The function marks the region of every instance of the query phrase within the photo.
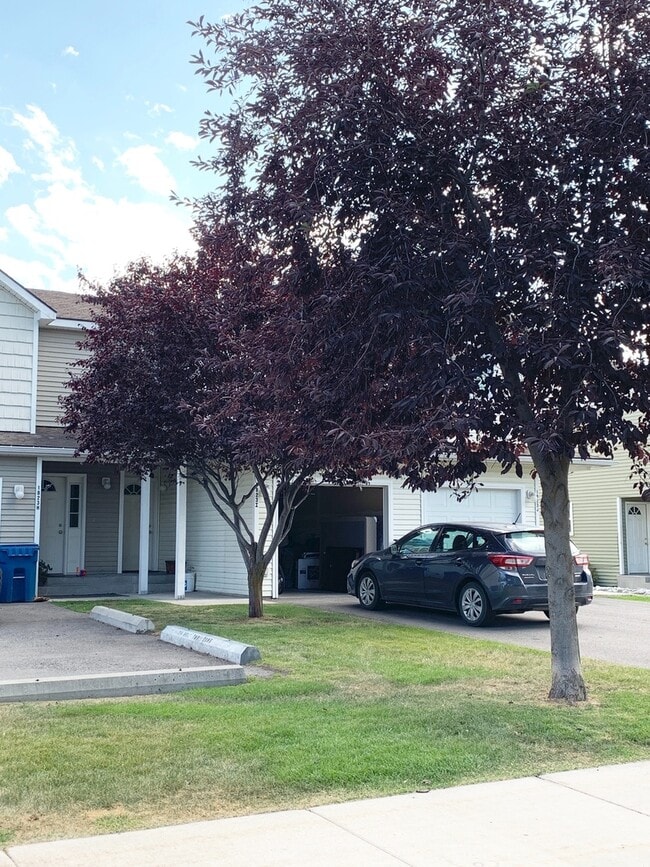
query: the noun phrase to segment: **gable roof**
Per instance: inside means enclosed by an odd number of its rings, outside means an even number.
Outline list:
[[[63,319],[79,321],[91,321],[92,317],[93,305],[83,299],[82,295],[71,293],[52,290],[30,289],[28,291],[55,311],[58,319]]]
[[[37,313],[40,320],[51,321],[56,318],[56,311],[45,301],[28,290],[12,278],[5,272],[0,270],[0,282],[13,296],[17,298],[29,308]]]
[[[93,305],[85,301],[80,294],[51,290],[27,289],[0,269],[0,283],[12,294],[37,313],[40,320],[50,323],[56,320],[66,320],[76,323],[92,321]],[[70,327],[62,323],[63,327]]]

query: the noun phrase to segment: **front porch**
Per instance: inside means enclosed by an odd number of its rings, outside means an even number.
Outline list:
[[[37,595],[52,598],[123,596],[137,595],[139,586],[139,576],[137,572],[119,573],[98,573],[82,575],[49,575],[45,583],[39,582]],[[169,593],[174,593],[175,585],[175,575],[158,572],[148,572],[148,594]]]

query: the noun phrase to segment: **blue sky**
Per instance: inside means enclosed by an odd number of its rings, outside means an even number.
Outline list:
[[[189,164],[194,157],[210,155],[209,145],[196,136],[203,112],[221,107],[216,95],[209,95],[190,62],[191,55],[205,46],[186,23],[203,15],[211,21],[243,8],[246,0],[53,0],[1,0],[0,85],[0,268],[26,287],[78,291],[77,268],[93,279],[105,280],[131,260],[145,254],[158,262],[174,250],[191,250],[189,213],[169,201],[170,191],[193,198],[212,189],[212,178]]]

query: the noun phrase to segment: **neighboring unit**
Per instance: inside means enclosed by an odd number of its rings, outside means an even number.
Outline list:
[[[600,585],[650,589],[650,504],[642,499],[631,478],[631,461],[624,452],[617,450],[605,468],[586,467],[570,475],[570,488],[573,522],[573,540],[582,549],[589,553],[595,583]]]

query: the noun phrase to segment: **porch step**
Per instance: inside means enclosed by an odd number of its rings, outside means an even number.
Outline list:
[[[131,595],[138,592],[138,576],[135,572],[118,575],[112,573],[81,576],[49,576],[46,584],[39,585],[38,595],[54,598],[94,596],[115,595]],[[174,576],[163,573],[150,573],[148,581],[149,593],[174,592]]]

